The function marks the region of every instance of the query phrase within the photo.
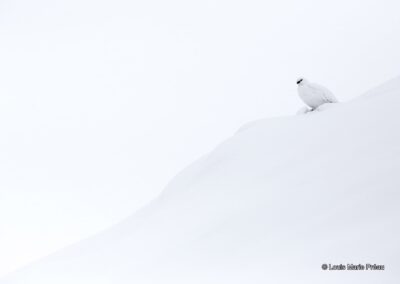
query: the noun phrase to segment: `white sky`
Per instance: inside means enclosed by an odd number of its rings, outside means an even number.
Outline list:
[[[398,1],[234,1],[230,0],[194,1],[174,0],[170,1],[86,0],[52,1],[0,0],[0,275],[67,244],[107,227],[133,212],[158,194],[173,176],[191,162],[232,134],[245,122],[265,117],[294,114],[302,104],[297,96],[295,81],[299,75],[329,87],[343,102],[400,73],[400,22]]]

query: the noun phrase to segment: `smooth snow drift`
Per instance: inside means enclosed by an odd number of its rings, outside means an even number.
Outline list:
[[[400,111],[400,78],[390,81],[390,89],[385,85],[352,102],[333,105],[329,108],[306,115],[262,120],[248,124],[212,152],[183,171],[169,184],[160,197],[134,216],[115,227],[93,238],[81,242],[15,273],[3,280],[0,284],[59,284],[116,283],[120,284],[145,283],[219,283],[325,283],[373,283],[398,284],[400,277],[400,190]],[[385,265],[385,270],[367,271],[325,271],[320,268],[324,265],[369,264]]]
[[[313,110],[319,107],[324,104],[329,103],[336,103],[338,102],[337,98],[333,94],[333,93],[326,88],[320,85],[310,82],[304,78],[300,78],[297,80],[298,90],[298,94],[305,104],[309,106]]]

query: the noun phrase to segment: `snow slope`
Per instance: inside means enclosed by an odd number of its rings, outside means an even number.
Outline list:
[[[261,120],[245,125],[232,137],[176,176],[160,196],[140,212],[111,229],[59,252],[5,278],[0,284],[23,283],[48,284],[59,283],[249,283],[398,283],[400,279],[400,229],[400,192],[400,114],[398,110],[400,103],[400,76],[351,102],[333,105],[321,111],[303,115]],[[333,264],[374,264],[385,265],[385,271],[322,271],[322,263]]]

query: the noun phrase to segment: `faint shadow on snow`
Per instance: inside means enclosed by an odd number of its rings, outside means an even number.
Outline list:
[[[338,107],[341,103],[325,103],[313,111],[309,108],[305,106],[301,108],[297,111],[295,116],[280,117],[276,118],[261,119],[253,121],[246,123],[239,128],[235,134],[237,134],[247,130],[267,121],[271,123],[278,121],[286,120],[290,120],[297,116],[306,115],[316,115],[317,113]]]
[[[324,104],[323,104],[314,110],[312,110],[309,108],[305,106],[301,108],[297,111],[296,115],[313,114],[314,114],[317,112],[326,111],[324,110],[330,109],[336,107],[338,103],[326,103]]]

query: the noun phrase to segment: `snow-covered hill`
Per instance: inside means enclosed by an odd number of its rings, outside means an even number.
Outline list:
[[[212,152],[177,175],[158,198],[138,213],[111,229],[57,253],[11,275],[0,283],[4,284],[19,283],[23,284],[108,283],[325,283],[399,283],[400,277],[400,174],[400,78],[396,78],[351,102],[333,105],[321,111],[303,115],[261,120],[246,125]],[[323,271],[320,266],[324,264],[372,264],[385,265],[385,271]]]

